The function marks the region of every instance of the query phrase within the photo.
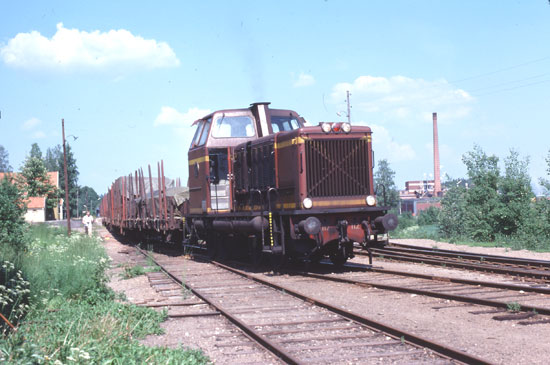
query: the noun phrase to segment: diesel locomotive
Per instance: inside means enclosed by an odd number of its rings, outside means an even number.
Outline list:
[[[347,123],[321,123],[315,126],[307,126],[304,119],[294,111],[270,108],[268,103],[254,103],[248,108],[216,111],[194,122],[195,132],[188,154],[189,177],[187,187],[181,187],[165,178],[162,165],[158,165],[158,178],[152,178],[149,166],[149,179],[145,178],[142,170],[128,176],[117,179],[103,199],[101,209],[104,224],[110,229],[125,234],[157,234],[168,240],[191,245],[204,245],[211,256],[249,255],[255,263],[266,255],[278,261],[289,257],[314,262],[328,256],[335,264],[341,265],[353,256],[353,244],[357,243],[370,252],[370,247],[385,243],[388,232],[397,227],[397,216],[388,212],[389,207],[379,205],[375,196],[373,176],[372,130],[365,126],[352,126]]]

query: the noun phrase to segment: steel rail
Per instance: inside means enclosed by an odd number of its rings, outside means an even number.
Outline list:
[[[342,278],[307,272],[295,272],[299,275],[323,280],[356,285],[366,287],[370,287],[379,289],[420,295],[468,303],[498,308],[508,308],[508,302],[503,302],[487,299],[463,296],[463,295],[450,294],[421,289],[408,288],[394,285],[382,284],[371,281],[364,281]],[[531,312],[535,311],[540,314],[546,315],[550,315],[550,308],[526,305],[521,304],[520,311]]]
[[[447,260],[439,260],[431,258],[409,255],[385,253],[377,253],[376,255],[380,257],[392,259],[399,261],[430,264],[434,265],[458,268],[476,271],[490,272],[513,276],[518,276],[532,278],[546,281],[550,280],[550,272],[521,269],[516,269],[504,268],[501,266],[496,266],[481,264],[463,263]],[[362,255],[366,255],[363,253],[354,252]]]
[[[550,287],[534,287],[526,285],[512,284],[494,282],[473,280],[449,277],[416,273],[402,271],[383,269],[365,266],[360,266],[356,264],[349,263],[343,267],[356,272],[371,272],[395,275],[400,276],[411,277],[429,280],[479,286],[496,288],[517,291],[531,292],[550,295]]]
[[[328,303],[308,296],[298,292],[288,287],[276,284],[235,268],[223,264],[212,260],[211,263],[241,276],[262,284],[284,292],[300,299],[326,309],[343,317],[366,326],[389,334],[397,338],[401,338],[405,341],[411,344],[429,349],[445,357],[465,363],[470,364],[491,364],[486,360],[466,353],[447,346],[421,337],[362,316],[336,307]]]
[[[192,292],[193,294],[218,311],[231,322],[241,329],[245,333],[266,349],[272,353],[273,355],[289,364],[300,364],[300,362],[291,355],[286,352],[278,345],[268,340],[255,330],[234,316],[229,313],[229,311],[220,305],[214,303],[214,300],[210,299],[209,296],[189,286],[182,281],[163,267],[154,257],[138,247],[135,247],[138,251],[150,259],[167,275],[179,284]]]
[[[507,265],[519,268],[524,268],[530,270],[539,269],[543,271],[550,269],[550,262],[541,260],[539,262],[527,261],[516,258],[505,258],[461,252],[450,253],[448,252],[439,252],[436,250],[429,250],[422,248],[417,249],[407,248],[402,248],[386,247],[384,248],[374,248],[373,250],[377,255],[392,254],[415,255],[423,255],[436,258],[439,257],[450,260],[454,259],[466,262],[500,265],[506,267]]]
[[[391,249],[417,251],[425,251],[427,254],[442,255],[460,256],[464,258],[471,257],[474,259],[479,259],[480,261],[493,262],[499,262],[522,265],[528,265],[550,267],[550,261],[546,260],[511,257],[499,255],[480,254],[462,251],[449,250],[443,249],[422,247],[411,245],[401,244],[392,242],[384,249]]]

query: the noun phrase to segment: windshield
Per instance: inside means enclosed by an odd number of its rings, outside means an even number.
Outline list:
[[[244,137],[248,137],[255,136],[255,131],[253,122],[251,117],[245,115],[243,116],[227,116],[223,115],[216,119],[212,127],[212,136],[218,138]]]
[[[288,131],[300,128],[298,120],[294,117],[289,115],[287,116],[277,116],[271,115],[271,125],[274,134],[281,131]]]

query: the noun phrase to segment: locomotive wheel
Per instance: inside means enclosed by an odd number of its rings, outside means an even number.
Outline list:
[[[335,266],[340,267],[342,266],[346,263],[347,259],[345,248],[343,245],[340,247],[336,244],[330,252],[329,257],[331,261]]]
[[[347,259],[343,253],[339,251],[337,253],[333,253],[329,256],[331,261],[335,266],[340,267],[344,265],[347,261]]]

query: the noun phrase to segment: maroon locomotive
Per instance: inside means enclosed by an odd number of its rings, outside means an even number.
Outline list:
[[[274,258],[294,257],[308,261],[317,261],[327,256],[336,264],[341,264],[353,256],[353,243],[358,242],[366,249],[386,240],[388,231],[396,229],[397,217],[387,212],[389,208],[377,205],[373,183],[373,158],[370,128],[342,123],[321,123],[316,126],[306,126],[304,120],[295,111],[269,108],[269,103],[253,103],[250,108],[216,111],[195,122],[196,130],[188,155],[189,177],[187,189],[168,188],[160,172],[154,188],[152,178],[146,182],[142,172],[117,181],[103,199],[102,210],[105,224],[122,232],[153,231],[188,244],[204,243],[212,256],[224,256],[246,252],[255,260],[266,254]]]

